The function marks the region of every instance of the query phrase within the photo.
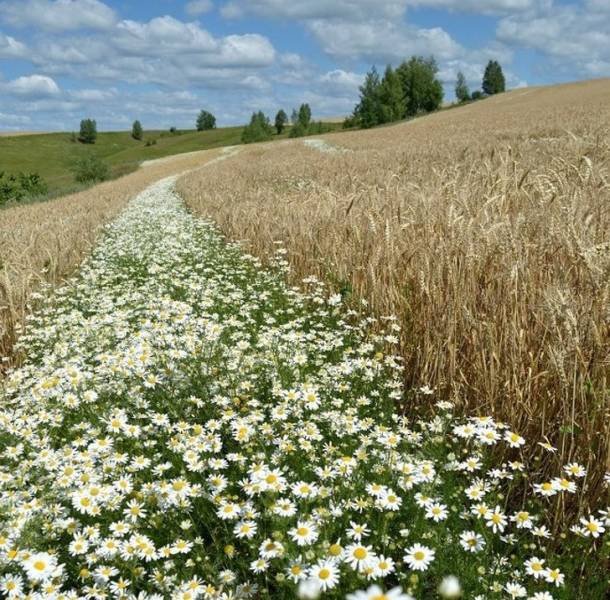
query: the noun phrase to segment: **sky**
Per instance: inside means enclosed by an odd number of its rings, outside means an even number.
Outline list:
[[[253,110],[263,110],[272,117],[280,107],[289,112],[303,102],[309,102],[315,118],[346,116],[353,108],[365,73],[374,64],[381,70],[388,64],[396,65],[413,54],[436,56],[447,99],[451,101],[457,71],[463,71],[472,89],[480,88],[483,69],[490,58],[501,62],[510,88],[610,76],[610,0],[64,0],[0,0],[0,130],[76,130],[82,117],[96,118],[99,130],[126,130],[137,117],[145,128],[193,127],[197,113],[203,108],[216,114],[219,126],[245,123]]]

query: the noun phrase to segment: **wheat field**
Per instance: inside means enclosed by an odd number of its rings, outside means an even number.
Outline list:
[[[255,146],[215,168],[184,176],[178,187],[191,210],[214,219],[229,238],[243,241],[245,250],[266,258],[284,243],[295,284],[314,274],[356,303],[366,299],[374,315],[396,314],[403,329],[401,342],[408,388],[433,387],[434,397],[452,400],[467,414],[493,414],[532,439],[550,443],[558,449],[549,455],[547,468],[579,459],[589,468],[588,488],[581,501],[594,501],[602,492],[603,473],[610,464],[610,182],[610,79],[545,88],[527,88],[390,127],[321,136],[334,149],[295,141]],[[404,411],[419,415],[429,396],[414,392]]]
[[[77,268],[90,250],[99,233],[101,227],[115,217],[134,195],[160,178],[200,166],[218,155],[217,149],[166,159],[117,180],[106,182],[91,189],[48,202],[19,205],[0,210],[0,357],[6,357],[2,364],[8,366],[12,347],[29,311],[37,290],[46,285],[53,287],[61,282]]]

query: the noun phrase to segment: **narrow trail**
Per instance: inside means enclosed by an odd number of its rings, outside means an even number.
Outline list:
[[[491,418],[457,421],[446,402],[430,420],[411,423],[395,413],[395,401],[403,397],[401,360],[387,350],[398,341],[395,320],[384,318],[374,335],[369,329],[375,320],[344,308],[340,295],[326,295],[323,284],[309,278],[302,293],[283,283],[287,264],[281,248],[269,269],[225,240],[214,225],[190,214],[174,190],[176,176],[161,180],[138,195],[109,227],[78,275],[57,291],[31,319],[29,333],[18,342],[27,354],[26,364],[11,373],[0,393],[0,592],[13,598],[92,598],[165,599],[294,598],[299,586],[312,597],[323,591],[335,598],[375,585],[354,598],[380,597],[382,585],[396,600],[431,597],[445,576],[457,573],[467,594],[486,593],[488,584],[479,574],[493,571],[498,586],[527,584],[532,591],[550,586],[523,571],[523,561],[544,544],[543,511],[510,514],[503,504],[504,481],[522,477],[519,465],[494,468],[488,448],[502,443],[518,449],[522,439]],[[544,568],[556,567],[552,556]]]

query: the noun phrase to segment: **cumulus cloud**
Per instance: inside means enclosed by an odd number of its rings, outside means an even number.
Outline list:
[[[461,47],[443,28],[419,28],[404,24],[387,21],[374,21],[359,23],[337,23],[330,21],[314,21],[311,25],[311,30],[326,53],[337,58],[349,59],[357,57],[372,62],[395,62],[413,54],[432,54],[441,59],[453,58],[462,51]]]
[[[12,37],[4,34],[0,33],[0,58],[10,59],[11,58],[26,58],[28,54],[27,48],[24,44]]]
[[[325,89],[331,94],[343,94],[354,95],[358,93],[358,90],[364,79],[364,75],[353,72],[345,71],[341,69],[336,69],[323,74],[320,80],[324,89]]]
[[[91,34],[87,36],[64,37],[56,36],[41,43],[32,57],[33,62],[44,72],[55,75],[85,76],[89,79],[123,81],[134,83],[187,84],[198,85],[202,83],[214,85],[218,82],[252,87],[254,80],[248,77],[256,71],[267,68],[274,64],[277,53],[267,37],[254,33],[216,37],[196,23],[185,23],[171,16],[155,17],[147,22],[124,20],[117,23],[110,33]]]
[[[35,74],[27,76],[22,76],[14,80],[7,82],[2,85],[3,92],[21,97],[32,98],[41,98],[57,96],[61,93],[60,88],[52,78],[42,75]]]
[[[452,10],[458,12],[473,12],[483,14],[496,14],[522,12],[538,8],[549,7],[552,5],[552,0],[409,0],[409,5],[423,7],[440,8]]]
[[[507,45],[534,49],[549,57],[557,69],[576,69],[585,76],[595,76],[610,75],[610,10],[607,3],[591,0],[584,8],[573,5],[555,7],[523,16],[515,15],[501,19],[497,28],[497,38]]]
[[[85,28],[90,29],[109,29],[118,20],[113,10],[104,3],[96,0],[12,0],[10,1],[0,2],[0,19],[11,25],[18,27],[34,27],[53,32],[67,31]]]
[[[198,16],[205,13],[211,11],[214,7],[212,0],[194,0],[187,3],[185,7],[187,14],[194,16]]]
[[[409,0],[305,0],[293,2],[287,2],[283,0],[234,0],[225,4],[222,9],[222,15],[228,18],[241,16],[248,13],[261,15],[267,17],[302,20],[319,19],[336,19],[344,21],[354,20],[359,21],[371,18],[379,18],[396,19],[401,18],[409,4]]]

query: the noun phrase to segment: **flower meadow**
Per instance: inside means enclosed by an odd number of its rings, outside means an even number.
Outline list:
[[[537,480],[536,465],[520,460],[526,440],[492,417],[456,417],[449,403],[438,402],[435,413],[416,421],[397,410],[405,398],[401,359],[391,351],[400,331],[394,318],[377,318],[345,306],[340,295],[329,294],[321,282],[309,277],[298,291],[284,283],[287,266],[281,247],[269,268],[224,239],[212,223],[191,216],[174,192],[171,177],[142,192],[107,230],[77,276],[55,292],[43,295],[18,345],[26,357],[23,365],[8,374],[0,396],[0,595],[11,598],[135,598],[139,599],[344,598],[359,600],[450,598],[603,598],[608,588],[608,507],[579,511],[570,522],[555,524],[555,508],[588,480],[581,464],[559,465],[554,480]],[[554,451],[542,443],[541,456]],[[422,388],[411,395],[434,393]]]

